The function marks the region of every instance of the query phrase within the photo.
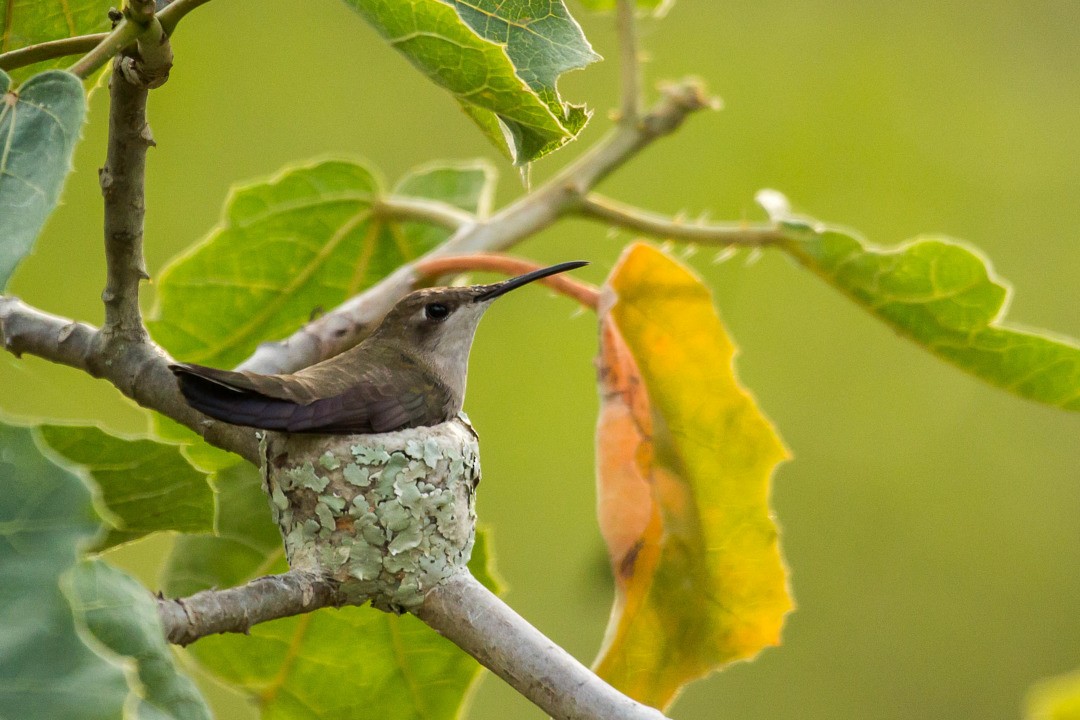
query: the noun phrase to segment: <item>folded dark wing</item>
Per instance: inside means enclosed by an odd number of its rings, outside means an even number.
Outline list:
[[[178,378],[181,391],[191,406],[205,414],[228,423],[284,432],[338,434],[387,432],[408,427],[437,424],[448,419],[449,393],[424,373],[389,374],[385,372],[371,372],[354,379],[347,388],[325,397],[318,397],[308,385],[286,376],[268,376],[225,371],[194,365],[177,364],[169,367]]]

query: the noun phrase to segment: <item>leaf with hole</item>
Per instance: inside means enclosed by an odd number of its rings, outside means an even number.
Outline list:
[[[561,74],[581,68],[598,59],[562,0],[481,0],[467,4],[458,0],[417,0],[407,3],[394,3],[383,0],[345,0],[417,68],[437,84],[449,91],[490,140],[519,165],[530,163],[575,138],[590,117],[584,108],[564,102],[555,87]]]

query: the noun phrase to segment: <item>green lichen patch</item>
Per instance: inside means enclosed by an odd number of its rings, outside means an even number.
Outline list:
[[[341,465],[340,461],[335,456],[332,452],[328,450],[321,456],[319,461],[321,466],[327,470],[337,470]]]
[[[339,580],[343,592],[359,601],[369,599],[379,609],[400,613],[416,606],[430,588],[465,565],[470,558],[475,520],[473,492],[479,473],[475,435],[460,420],[437,426],[377,435],[344,437],[324,436],[276,436],[266,455],[285,462],[271,464],[267,479],[291,564],[304,563],[306,568]]]
[[[355,464],[356,463],[348,463],[343,470],[343,476],[346,481],[358,487],[365,488],[371,484],[370,471],[368,467]]]

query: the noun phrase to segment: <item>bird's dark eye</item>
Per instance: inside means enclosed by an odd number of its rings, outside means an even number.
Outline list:
[[[425,315],[427,319],[435,321],[440,321],[446,318],[450,313],[449,309],[445,304],[439,303],[430,303],[425,306]]]

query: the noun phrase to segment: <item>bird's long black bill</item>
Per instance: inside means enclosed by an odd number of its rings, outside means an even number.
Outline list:
[[[585,261],[571,261],[540,269],[491,285],[489,290],[475,297],[475,301],[482,302],[491,300],[519,287],[539,279],[585,266],[589,263]]]

